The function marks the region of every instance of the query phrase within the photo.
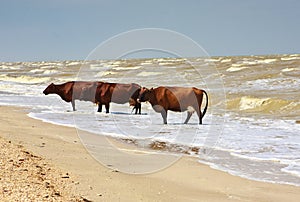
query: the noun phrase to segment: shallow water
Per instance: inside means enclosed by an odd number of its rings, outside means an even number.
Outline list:
[[[0,104],[7,105],[25,106],[30,108],[29,116],[52,123],[76,127],[97,134],[132,140],[141,147],[149,147],[157,142],[164,145],[163,150],[181,152],[199,157],[199,161],[206,163],[215,168],[223,170],[242,177],[271,182],[300,185],[300,125],[295,122],[300,119],[300,54],[289,55],[224,57],[179,59],[173,58],[113,60],[85,61],[30,62],[6,63],[0,63]],[[156,87],[160,85],[175,86],[193,86],[206,90],[209,95],[209,106],[208,111],[203,120],[204,125],[198,125],[198,119],[196,113],[192,117],[188,125],[182,125],[187,113],[180,113],[170,112],[168,116],[168,125],[163,125],[161,116],[153,111],[149,104],[143,102],[142,109],[142,115],[133,115],[128,104],[121,105],[111,104],[111,114],[96,113],[96,106],[88,102],[76,101],[77,111],[71,112],[71,104],[63,101],[56,95],[45,96],[41,93],[51,82],[61,83],[73,80],[97,80],[124,83],[134,82],[147,87]]]

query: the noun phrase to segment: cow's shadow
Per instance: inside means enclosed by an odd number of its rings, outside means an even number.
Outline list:
[[[180,123],[169,123],[166,125],[196,125],[194,126],[201,125],[199,126],[204,125],[208,125],[210,124],[206,124],[192,123],[186,123],[188,124]]]
[[[149,115],[147,113],[135,114],[136,113],[124,112],[110,112],[111,114],[122,115]]]

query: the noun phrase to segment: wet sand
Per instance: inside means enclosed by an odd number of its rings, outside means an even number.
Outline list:
[[[76,129],[68,127],[53,125],[29,118],[26,114],[26,109],[4,106],[0,106],[0,127],[1,161],[0,180],[0,201],[11,201],[9,197],[29,200],[33,197],[42,197],[44,201],[58,200],[65,201],[73,200],[110,201],[257,201],[298,201],[300,197],[300,187],[260,182],[245,179],[212,169],[205,165],[198,163],[196,159],[188,157],[184,157],[171,166],[161,171],[150,174],[140,175],[125,174],[108,168],[102,165],[91,156],[82,145],[77,135]],[[23,166],[28,161],[33,161],[17,172],[12,166],[14,162]],[[28,176],[26,183],[18,179],[29,171],[35,174]],[[42,174],[46,179],[37,183],[30,179]],[[32,187],[40,183],[42,187],[30,189],[25,187]],[[9,188],[4,188],[4,184],[10,184]],[[48,190],[50,182],[53,189]],[[36,171],[37,165],[41,167]]]

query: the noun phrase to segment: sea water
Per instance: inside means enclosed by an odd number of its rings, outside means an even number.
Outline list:
[[[28,107],[28,116],[51,123],[73,127],[102,136],[106,136],[135,141],[139,147],[150,147],[155,143],[164,144],[163,149],[170,152],[178,152],[198,157],[200,162],[205,163],[215,168],[246,178],[276,183],[292,184],[300,187],[300,125],[295,122],[300,119],[300,54],[291,55],[248,56],[232,57],[192,58],[125,59],[121,60],[71,61],[0,63],[0,104]],[[142,115],[133,115],[128,103],[122,105],[111,103],[110,114],[96,113],[97,107],[91,102],[76,101],[76,111],[72,111],[71,104],[65,102],[57,95],[45,95],[41,92],[51,83],[59,84],[71,80],[102,81],[128,83],[134,82],[149,88],[162,85],[173,86],[192,86],[207,90],[209,97],[208,110],[203,120],[203,125],[198,125],[198,118],[195,113],[187,125],[183,124],[187,113],[168,112],[168,125],[163,125],[161,115],[153,111],[150,103],[142,103]]]

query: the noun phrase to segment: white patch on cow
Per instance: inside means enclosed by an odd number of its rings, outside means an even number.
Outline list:
[[[195,110],[192,106],[188,106],[187,109],[187,111],[192,113],[196,111]]]

